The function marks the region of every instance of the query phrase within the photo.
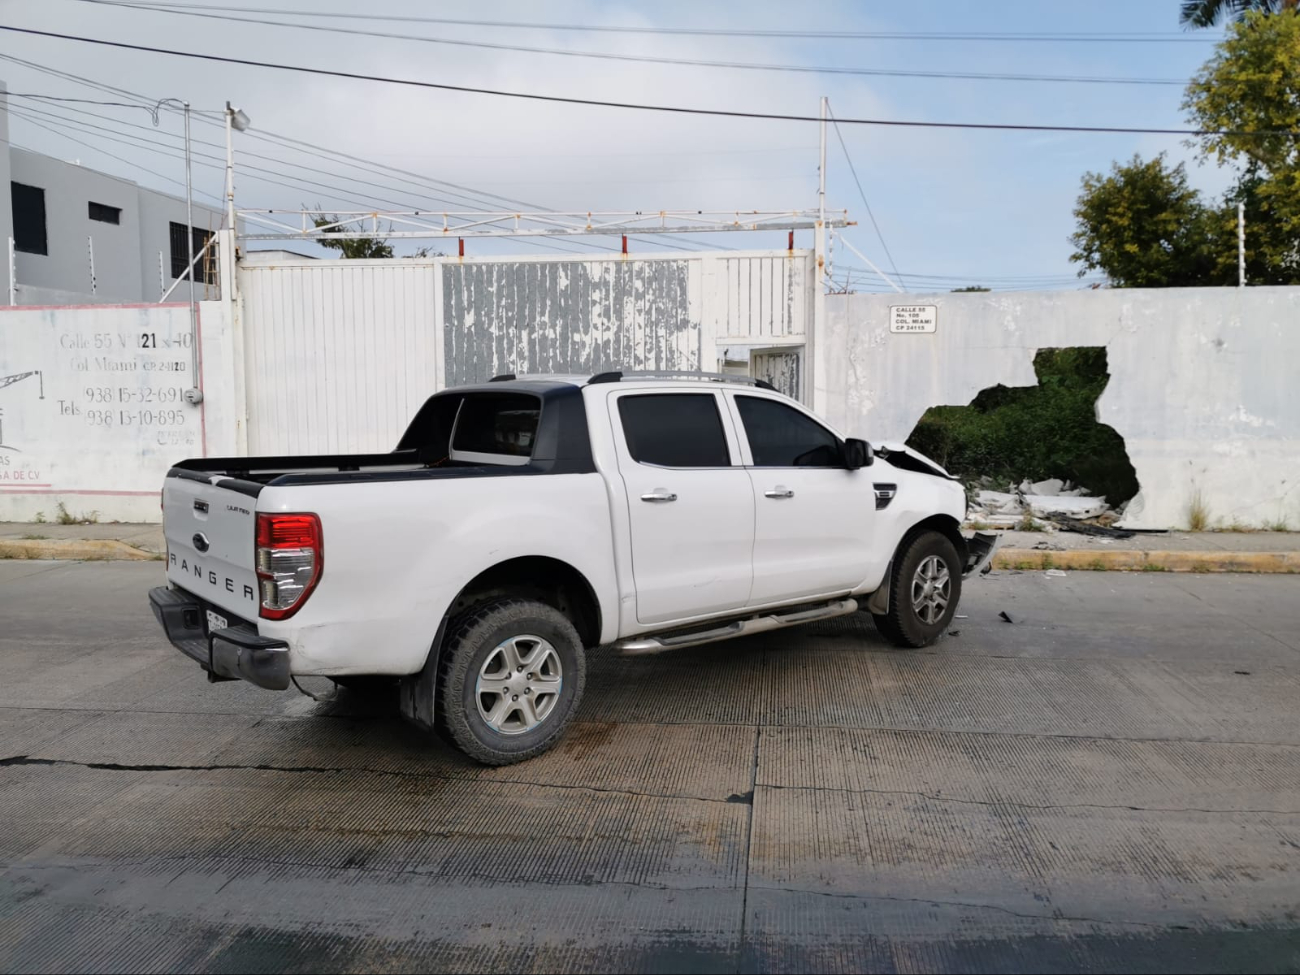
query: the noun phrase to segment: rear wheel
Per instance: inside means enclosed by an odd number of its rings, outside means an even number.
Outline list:
[[[560,738],[575,711],[585,685],[585,654],[579,637],[570,620],[552,606],[535,600],[508,597],[475,608],[452,625],[440,656],[437,698],[438,726],[463,753],[487,765],[506,765],[544,753]]]
[[[953,542],[939,532],[923,531],[905,541],[895,559],[891,570],[889,610],[884,614],[873,614],[878,630],[894,644],[902,647],[917,648],[932,644],[944,631],[954,616],[961,594],[961,563]]]

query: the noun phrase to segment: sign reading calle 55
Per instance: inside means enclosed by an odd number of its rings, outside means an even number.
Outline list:
[[[938,305],[895,305],[890,307],[890,333],[936,333]]]

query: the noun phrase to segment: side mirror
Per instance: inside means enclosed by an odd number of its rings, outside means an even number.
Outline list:
[[[861,439],[849,438],[844,442],[843,457],[844,467],[849,470],[853,470],[873,465],[873,452],[869,443]]]

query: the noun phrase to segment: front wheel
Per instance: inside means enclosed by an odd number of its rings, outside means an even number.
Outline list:
[[[552,606],[531,599],[505,598],[475,608],[453,624],[441,654],[438,685],[438,724],[460,751],[487,765],[505,765],[529,759],[548,750],[562,735],[580,700],[585,685],[585,656],[581,641],[570,620]]]
[[[902,647],[917,648],[930,645],[942,634],[954,616],[961,594],[961,562],[952,541],[938,532],[924,531],[905,541],[895,559],[891,571],[889,608],[886,614],[872,614],[878,630],[894,644]]]

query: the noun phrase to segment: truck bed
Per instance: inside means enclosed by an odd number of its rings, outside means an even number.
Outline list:
[[[255,497],[267,485],[286,485],[488,476],[525,475],[539,473],[535,467],[474,464],[433,456],[428,450],[401,449],[390,452],[370,454],[197,458],[181,461],[172,467],[169,476],[209,483],[213,477],[223,477],[222,487]]]

